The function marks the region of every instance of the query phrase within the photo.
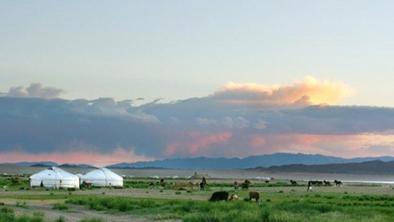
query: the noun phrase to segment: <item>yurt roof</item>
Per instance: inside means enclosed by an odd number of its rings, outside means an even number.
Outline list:
[[[49,168],[32,175],[30,178],[35,179],[48,178],[55,179],[59,178],[60,179],[71,178],[75,178],[76,176],[61,169],[56,167],[51,167]]]
[[[123,178],[110,170],[106,168],[100,168],[91,171],[83,176],[83,178],[88,179],[98,179],[115,180],[123,180]]]

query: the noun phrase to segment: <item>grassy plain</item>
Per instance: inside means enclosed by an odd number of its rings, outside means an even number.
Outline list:
[[[394,189],[389,185],[365,184],[345,184],[341,187],[329,186],[314,187],[313,192],[306,192],[305,182],[299,182],[297,186],[291,186],[289,181],[281,180],[266,183],[262,181],[252,181],[249,190],[234,189],[232,185],[233,180],[224,180],[216,179],[208,180],[209,185],[205,191],[200,191],[196,184],[199,180],[177,179],[167,179],[164,184],[160,184],[157,179],[141,178],[125,179],[125,189],[96,188],[74,191],[61,190],[29,189],[27,178],[0,177],[0,203],[5,205],[0,207],[0,218],[8,218],[0,221],[38,221],[174,221],[197,222],[226,222],[230,221],[239,222],[271,222],[326,221],[368,221],[372,222],[391,221],[394,216]],[[211,202],[207,201],[212,193],[219,190],[225,190],[238,195],[240,199],[236,201],[218,202]],[[261,192],[261,201],[257,203],[246,200],[250,190]]]

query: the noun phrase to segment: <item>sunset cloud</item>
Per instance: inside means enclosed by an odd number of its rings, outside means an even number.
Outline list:
[[[259,105],[266,106],[277,106],[300,105],[336,104],[344,97],[351,95],[353,91],[350,87],[343,83],[339,82],[335,82],[318,80],[313,77],[309,76],[304,78],[304,80],[290,85],[277,85],[269,86],[253,83],[235,83],[231,82],[226,85],[220,90],[216,92],[212,95],[212,98],[228,103],[239,104]]]
[[[290,152],[315,153],[347,157],[379,155],[394,155],[394,108],[357,106],[341,106],[331,105],[338,103],[343,97],[351,95],[352,89],[344,83],[320,80],[309,77],[294,84],[270,86],[254,84],[230,83],[210,95],[167,103],[157,101],[136,106],[131,100],[117,101],[111,98],[100,98],[93,100],[80,99],[76,100],[33,98],[29,96],[16,97],[0,96],[0,162],[27,160],[36,161],[48,160],[60,162],[91,162],[100,165],[117,162],[131,162],[140,160],[198,156],[233,157],[241,157],[278,152]],[[123,149],[129,146],[133,149]]]
[[[209,134],[195,131],[191,132],[188,132],[181,136],[177,142],[166,145],[165,155],[170,156],[176,154],[190,155],[194,156],[199,155],[203,155],[212,151],[209,149],[214,149],[219,146],[225,144],[229,141],[232,136],[232,132],[221,132]]]

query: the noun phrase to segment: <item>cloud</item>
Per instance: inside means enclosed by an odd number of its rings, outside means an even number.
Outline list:
[[[227,103],[246,105],[275,106],[304,105],[329,104],[335,104],[340,101],[343,97],[351,95],[353,91],[350,87],[343,83],[338,82],[322,81],[316,79],[312,77],[307,77],[301,82],[297,82],[290,85],[282,85],[267,86],[254,83],[235,83],[231,82],[226,85],[220,90],[214,93],[210,98]]]
[[[58,97],[65,92],[61,89],[60,89],[53,87],[45,87],[40,83],[32,83],[27,87],[19,86],[15,87],[11,87],[8,92],[8,93],[4,94],[7,96],[16,97],[36,97],[49,99]]]
[[[137,106],[131,100],[117,101],[111,98],[100,98],[93,100],[80,99],[76,100],[32,98],[28,96],[16,97],[0,96],[0,153],[11,153],[17,149],[22,157],[31,158],[35,155],[42,158],[57,157],[66,156],[72,153],[90,153],[113,156],[114,160],[120,160],[122,156],[131,161],[136,160],[135,156],[156,159],[173,157],[206,156],[218,156],[237,157],[276,152],[298,152],[348,156],[389,154],[394,155],[394,108],[355,106],[315,105],[322,103],[336,104],[343,96],[350,95],[350,87],[342,83],[317,80],[309,77],[302,81],[282,86],[264,86],[256,84],[230,84],[208,96],[171,102],[156,101]],[[113,155],[119,147],[132,147],[132,155]],[[13,94],[24,92],[29,90],[23,88],[14,90]],[[8,157],[16,158],[16,155]]]
[[[176,154],[190,155],[194,156],[199,155],[204,155],[210,151],[211,149],[215,149],[215,146],[222,144],[226,144],[230,140],[232,136],[232,132],[205,133],[197,131],[193,131],[191,132],[187,132],[180,136],[180,140],[170,144],[166,146],[165,154],[169,156]]]
[[[134,121],[148,122],[153,123],[158,123],[160,122],[155,116],[147,114],[133,106],[133,104],[131,100],[116,101],[112,98],[99,98],[94,100],[86,100],[80,99],[71,101],[71,110],[78,113],[91,116],[91,115],[112,117],[119,117],[127,119]]]

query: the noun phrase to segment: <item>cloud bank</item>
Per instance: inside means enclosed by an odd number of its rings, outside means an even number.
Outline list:
[[[343,83],[318,80],[308,77],[301,81],[287,85],[265,86],[257,84],[230,83],[208,96],[167,103],[152,102],[137,106],[130,101],[116,101],[110,98],[101,98],[94,100],[78,100],[50,99],[55,93],[38,93],[28,87],[18,91],[26,91],[25,95],[46,95],[44,96],[4,96],[0,97],[0,157],[0,161],[8,161],[25,159],[32,160],[56,160],[60,162],[92,162],[97,164],[152,159],[198,156],[215,156],[240,157],[277,152],[292,152],[315,153],[347,157],[360,156],[394,155],[394,108],[355,106],[341,106],[335,105],[342,98],[352,93],[351,88]],[[48,87],[40,86],[38,91],[48,91]],[[60,161],[62,157],[67,157],[66,161]]]

